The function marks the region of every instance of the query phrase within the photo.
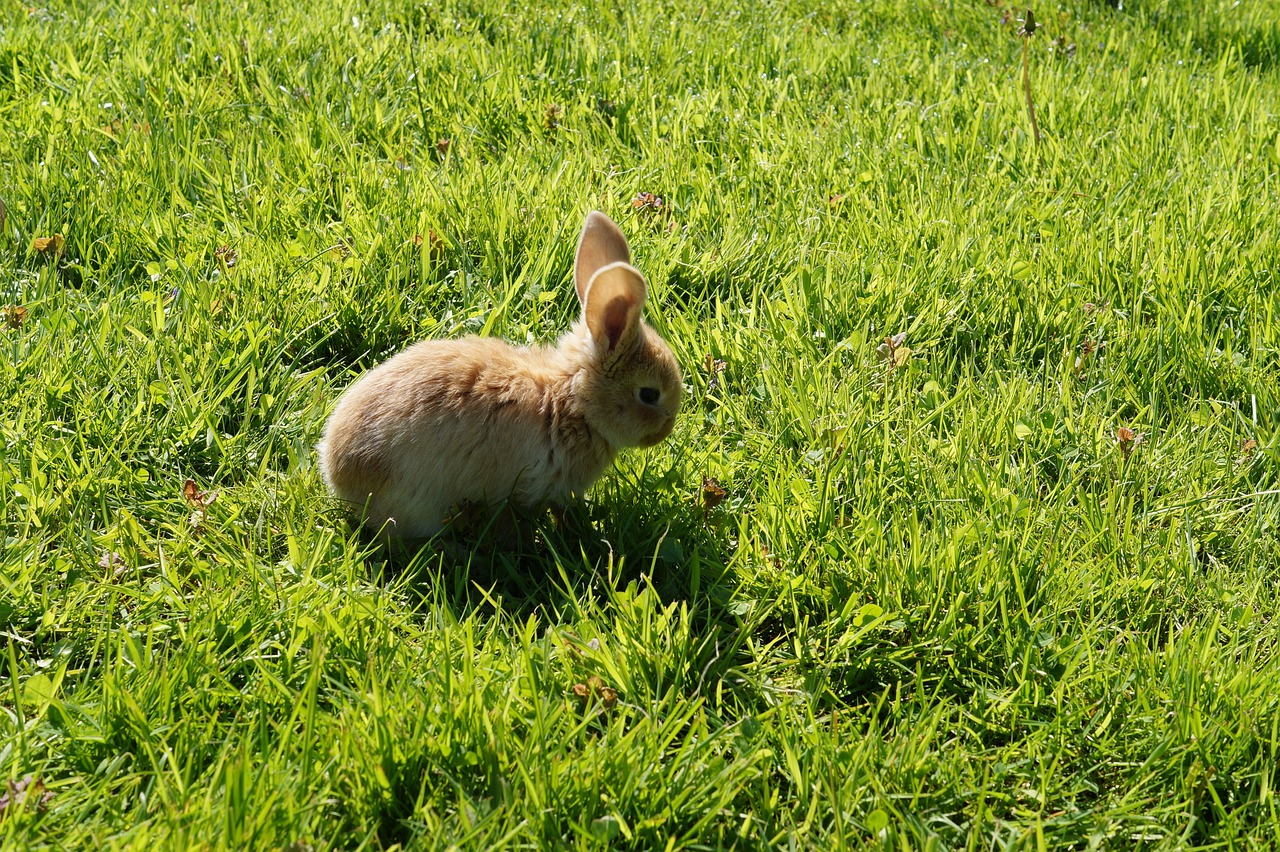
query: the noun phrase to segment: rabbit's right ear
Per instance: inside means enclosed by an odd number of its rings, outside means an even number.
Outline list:
[[[592,211],[586,216],[576,253],[574,271],[575,286],[580,304],[585,306],[588,286],[593,276],[604,267],[617,262],[630,264],[630,253],[626,238],[616,224],[606,215],[598,211]]]
[[[624,262],[615,262],[599,270],[591,279],[585,298],[583,317],[593,340],[602,347],[602,354],[607,358],[629,347],[639,329],[642,310],[646,299],[647,285],[639,271]]]

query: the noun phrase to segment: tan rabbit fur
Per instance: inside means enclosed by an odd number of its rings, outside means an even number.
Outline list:
[[[584,493],[625,447],[655,445],[671,433],[682,396],[681,371],[667,344],[640,318],[648,289],[642,276],[631,264],[626,238],[606,215],[592,211],[585,220],[575,260],[574,279],[583,316],[553,347],[518,348],[497,339],[471,337],[455,340],[418,342],[361,377],[342,396],[329,420],[318,450],[323,479],[332,493],[359,510],[366,524],[387,539],[425,537],[439,531],[450,509],[464,503],[491,505],[507,500],[522,508],[538,510]]]

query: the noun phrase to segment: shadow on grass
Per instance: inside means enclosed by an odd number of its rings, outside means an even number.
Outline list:
[[[541,613],[554,622],[586,601],[605,608],[611,593],[632,583],[649,586],[666,603],[683,602],[707,621],[733,621],[723,610],[732,598],[732,579],[725,569],[724,544],[718,531],[704,522],[701,515],[674,501],[664,505],[622,505],[615,499],[600,503],[576,504],[557,515],[520,513],[508,507],[494,517],[456,523],[431,539],[384,543],[372,541],[366,564],[372,576],[400,586],[419,606],[445,603],[457,617],[502,612],[519,617]],[[662,489],[655,477],[646,477],[636,490],[650,495]]]

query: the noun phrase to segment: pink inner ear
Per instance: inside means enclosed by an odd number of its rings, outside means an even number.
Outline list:
[[[617,347],[628,330],[632,304],[630,300],[623,296],[614,297],[605,307],[603,319],[603,329],[608,340],[608,350],[611,354]]]

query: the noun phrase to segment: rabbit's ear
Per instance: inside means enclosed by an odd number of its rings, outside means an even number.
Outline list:
[[[585,307],[587,288],[593,276],[604,267],[613,263],[630,263],[630,253],[626,239],[616,224],[607,215],[593,210],[586,217],[576,252],[574,272],[575,285],[580,304]]]
[[[602,346],[606,355],[613,354],[633,340],[638,330],[647,289],[644,278],[635,268],[624,262],[616,262],[600,269],[592,276],[586,288],[583,317],[593,340]]]

